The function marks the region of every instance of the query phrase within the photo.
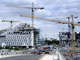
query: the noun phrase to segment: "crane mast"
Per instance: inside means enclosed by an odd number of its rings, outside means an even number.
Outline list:
[[[71,26],[72,30],[72,39],[71,37],[72,43],[72,50],[76,49],[75,48],[75,35],[74,28],[75,30],[74,23],[74,18],[76,18],[72,15],[71,14],[72,22]]]
[[[34,3],[32,1],[32,28],[34,25]]]
[[[32,7],[28,8],[32,10],[32,27],[34,27],[34,10],[41,9],[39,10],[45,9],[43,7],[39,8],[35,8],[34,5],[33,1],[32,3]],[[21,15],[19,16],[23,16],[25,15]]]
[[[31,9],[32,15],[31,19],[32,17],[32,27],[34,27],[34,10],[39,10],[37,9],[41,10],[45,8],[43,7],[34,7],[34,3],[32,1],[32,7],[21,7],[17,6],[19,7],[15,6],[12,8],[24,8]],[[25,15],[21,15],[19,16],[23,16]],[[10,6],[9,5],[9,7],[10,7]],[[11,7],[12,7],[12,6],[11,5]]]
[[[2,20],[2,22],[9,22],[10,24],[10,29],[12,32],[13,23],[18,21],[9,20],[11,21],[7,20]]]
[[[24,23],[26,22],[20,21],[8,20],[3,19],[2,22],[9,22],[10,24],[10,29],[12,32],[13,28],[12,30],[13,26],[13,23]]]
[[[75,40],[74,42],[75,38],[74,27],[75,26],[80,26],[80,24],[74,24],[74,18],[78,18],[76,17],[75,17],[72,15],[71,14],[72,22],[67,22],[58,20],[45,18],[37,17],[33,17],[36,19],[44,20],[47,21],[56,22],[60,24],[70,24],[71,26],[71,32],[72,32],[71,37],[72,45],[71,43],[72,47],[71,51],[72,49],[72,52],[75,48]],[[30,16],[26,16],[24,17],[33,18]]]

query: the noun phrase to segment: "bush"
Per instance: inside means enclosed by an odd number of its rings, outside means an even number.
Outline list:
[[[0,49],[2,49],[4,48],[0,46]]]
[[[6,46],[5,49],[10,49],[10,50],[14,48],[10,46]]]

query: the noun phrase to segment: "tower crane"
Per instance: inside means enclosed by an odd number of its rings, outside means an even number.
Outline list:
[[[70,17],[72,18],[72,22],[67,22],[59,20],[51,19],[38,17],[33,17],[36,19],[38,19],[48,21],[55,22],[61,24],[70,24],[71,26],[71,28],[72,32],[71,30],[72,34],[71,38],[72,44],[72,50],[71,48],[72,52],[75,48],[75,41],[73,40],[75,40],[74,36],[75,38],[74,33],[74,26],[80,26],[80,24],[74,24],[74,18],[78,18],[73,16],[75,15],[71,15]],[[23,16],[25,17],[32,18],[31,16]]]
[[[34,3],[32,1],[32,7],[13,7],[16,8],[24,8],[31,9],[32,13],[32,27],[34,27],[34,10],[40,9],[41,10],[45,8],[43,7],[34,7]],[[20,16],[25,16],[21,14]]]
[[[2,22],[9,22],[10,24],[10,28],[12,32],[13,23],[21,23],[19,22],[24,23],[26,22],[20,21],[8,20],[3,19]]]

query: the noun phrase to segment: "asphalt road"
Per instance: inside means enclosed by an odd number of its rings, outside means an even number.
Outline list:
[[[38,59],[42,56],[40,55],[24,55],[22,56],[11,57],[5,58],[0,59],[1,60],[40,60]]]

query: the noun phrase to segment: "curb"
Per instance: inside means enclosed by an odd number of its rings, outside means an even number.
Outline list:
[[[12,57],[17,56],[28,55],[26,54],[18,54],[14,55],[0,55],[0,59],[3,58]]]

